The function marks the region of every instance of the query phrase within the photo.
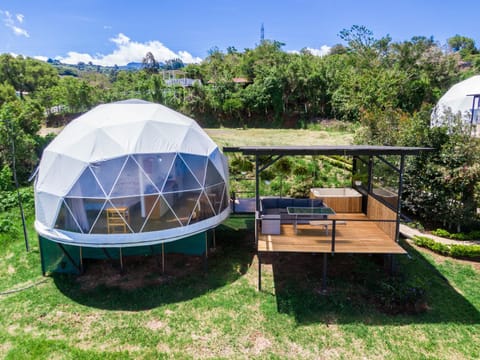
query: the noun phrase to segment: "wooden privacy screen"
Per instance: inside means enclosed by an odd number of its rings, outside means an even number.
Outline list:
[[[344,196],[346,197],[327,197],[323,198],[324,203],[329,207],[331,207],[335,212],[340,213],[362,213],[362,196],[354,197]]]
[[[396,241],[396,222],[397,216],[396,212],[392,210],[370,195],[368,195],[368,200],[367,217],[371,220],[394,220],[389,222],[380,221],[376,222],[377,226],[383,231],[394,241]]]

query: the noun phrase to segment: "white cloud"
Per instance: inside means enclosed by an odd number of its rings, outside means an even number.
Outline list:
[[[331,50],[331,47],[327,45],[323,45],[319,49],[307,47],[304,49],[306,50],[312,54],[312,55],[321,57],[329,54]],[[300,51],[296,50],[287,51],[290,53],[299,54],[300,54]]]
[[[130,42],[130,38],[129,38],[125,35],[123,33],[119,33],[117,36],[117,38],[112,38],[109,40],[119,45],[124,45],[129,43]]]
[[[46,62],[48,61],[48,57],[44,56],[34,56],[33,58],[37,59],[38,60]]]
[[[72,51],[68,53],[66,57],[57,57],[61,62],[69,64],[76,64],[79,62],[92,63],[97,65],[110,66],[117,65],[121,66],[133,62],[141,62],[147,52],[151,52],[157,61],[162,62],[170,59],[179,58],[185,63],[199,63],[202,59],[198,57],[194,57],[189,53],[185,51],[180,51],[177,53],[169,49],[160,42],[155,40],[144,43],[133,41],[126,35],[119,33],[116,37],[110,39],[116,46],[112,53],[106,55],[102,54],[93,55],[86,53],[81,53]]]
[[[15,17],[7,10],[3,11],[4,10],[0,10],[0,15],[4,16],[3,17],[3,21],[5,26],[11,29],[15,35],[19,36],[23,36],[29,38],[30,36],[26,29],[22,28],[18,25],[23,23],[24,21],[24,15],[22,14],[16,14]]]
[[[26,30],[16,26],[12,26],[11,28],[13,31],[15,35],[20,36],[24,36],[28,38],[30,37],[29,33]]]
[[[331,50],[331,47],[326,45],[324,45],[320,47],[320,49],[311,48],[307,47],[306,50],[308,50],[312,55],[319,56],[324,56],[329,54]]]

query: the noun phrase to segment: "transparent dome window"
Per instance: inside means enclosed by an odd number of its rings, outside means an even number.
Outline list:
[[[55,223],[55,228],[74,232],[90,234],[138,233],[163,230],[194,224],[220,214],[228,205],[227,187],[224,179],[210,158],[204,156],[189,154],[161,153],[163,154],[135,154],[89,164],[82,172],[61,204]]]

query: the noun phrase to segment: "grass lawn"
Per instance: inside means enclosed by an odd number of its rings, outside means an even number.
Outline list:
[[[227,146],[272,145],[306,145],[336,145],[351,144],[353,140],[353,133],[341,129],[324,127],[323,130],[308,130],[286,129],[264,129],[260,128],[254,129],[230,129],[224,128],[214,129],[210,128],[205,130],[210,137],[217,143],[220,148]]]
[[[0,255],[0,359],[105,359],[210,358],[309,358],[348,359],[357,358],[380,359],[388,358],[409,359],[478,359],[480,336],[480,272],[478,264],[444,258],[404,243],[411,257],[399,257],[398,268],[402,280],[422,285],[426,292],[426,311],[420,314],[390,315],[380,310],[375,296],[377,285],[386,283],[383,267],[374,257],[337,255],[329,260],[330,271],[327,295],[319,292],[321,280],[321,257],[312,255],[272,257],[269,265],[263,266],[263,292],[256,292],[257,268],[252,243],[252,217],[230,217],[217,231],[217,248],[209,260],[209,271],[205,274],[199,261],[172,263],[166,275],[152,271],[144,285],[129,287],[120,284],[131,282],[138,265],[126,259],[127,273],[123,276],[117,273],[114,285],[104,282],[105,273],[98,273],[98,286],[85,287],[82,279],[91,275],[92,267],[82,276],[52,275],[42,278],[37,243],[30,227],[31,251],[26,254],[22,237],[8,240],[3,238]],[[6,294],[8,290],[25,288],[21,291]],[[180,271],[188,265],[189,271]]]

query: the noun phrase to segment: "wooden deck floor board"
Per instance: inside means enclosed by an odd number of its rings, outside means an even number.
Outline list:
[[[371,253],[394,254],[404,254],[407,252],[379,228],[374,222],[362,221],[347,221],[346,224],[336,226],[336,230],[335,253]],[[258,251],[269,252],[309,252],[326,253],[331,252],[332,248],[331,243],[331,227],[329,226],[328,236],[323,226],[313,226],[306,224],[298,225],[296,235],[292,224],[285,224],[281,226],[281,235],[260,235],[258,242]],[[337,214],[336,219],[367,220],[366,214]]]

